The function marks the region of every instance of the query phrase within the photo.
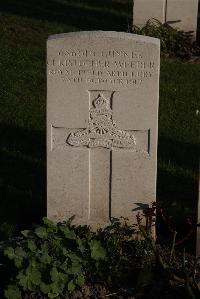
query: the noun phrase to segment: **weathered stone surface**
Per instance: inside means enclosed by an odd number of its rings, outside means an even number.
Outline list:
[[[144,26],[148,20],[154,18],[158,20],[162,23],[166,22],[165,21],[165,12],[166,0],[134,0],[133,13],[133,24],[140,27]]]
[[[93,31],[63,34],[50,36],[47,43],[47,197],[48,217],[55,221],[62,221],[76,214],[75,222],[81,224],[90,224],[94,227],[108,224],[111,217],[128,217],[130,221],[135,222],[133,210],[141,204],[148,204],[156,200],[157,139],[158,124],[159,74],[159,40],[126,33]]]
[[[172,26],[186,32],[191,32],[194,40],[196,36],[197,24],[198,4],[198,0],[167,0],[166,23],[167,22],[168,23]]]

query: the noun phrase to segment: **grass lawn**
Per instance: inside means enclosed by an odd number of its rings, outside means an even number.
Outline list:
[[[103,30],[128,31],[132,9],[132,0],[39,0],[1,0],[0,27],[0,65],[1,69],[0,92],[0,188],[0,224],[4,223],[2,231],[5,226],[5,222],[23,227],[37,221],[44,215],[46,192],[45,171],[46,167],[45,142],[46,73],[45,66],[46,44],[47,37],[51,34],[73,31],[86,30]],[[199,142],[199,122],[200,116],[196,112],[200,107],[200,63],[184,63],[178,60],[162,59],[161,64],[160,95],[159,129],[158,168],[158,199],[165,206],[169,213],[175,215],[180,225],[189,214],[195,219],[196,215],[197,195],[197,177]]]

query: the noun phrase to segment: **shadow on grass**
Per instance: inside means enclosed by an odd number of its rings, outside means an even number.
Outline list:
[[[178,233],[178,238],[183,238],[187,234],[189,229],[191,229],[188,225],[187,220],[190,216],[195,226],[197,214],[198,192],[198,182],[197,178],[198,172],[198,162],[200,149],[198,145],[178,142],[163,137],[159,139],[158,156],[160,162],[158,165],[157,188],[157,198],[159,202],[164,209],[164,212],[167,217],[172,217],[172,222]],[[162,235],[169,234],[168,226],[158,216],[157,221],[158,230]],[[195,237],[196,229],[189,239],[183,245],[189,248],[189,250],[194,249],[195,245]],[[163,167],[163,162],[167,167]],[[169,165],[175,165],[172,167]]]
[[[40,133],[6,125],[1,125],[0,130],[1,134],[0,139],[0,192],[1,196],[0,205],[0,225],[5,222],[17,225],[19,229],[27,227],[34,223],[38,223],[46,213],[46,157],[45,134]],[[198,168],[198,164],[199,146],[181,143],[176,142],[162,137],[159,141],[159,148],[158,150],[160,163],[158,169],[157,196],[158,200],[166,210],[167,215],[171,215],[176,220],[177,228],[181,235],[184,235],[188,228],[185,224],[187,216],[192,216],[193,220],[196,219],[196,211],[198,191],[198,183],[193,174]],[[162,163],[169,162],[173,165],[175,170],[162,167]],[[161,232],[165,230],[160,220],[159,227]],[[178,172],[179,168],[186,171]]]
[[[127,31],[128,25],[128,20],[132,13],[132,1],[128,0],[119,2],[115,0],[78,0],[30,0],[1,0],[1,11],[3,12],[15,14],[22,16],[46,20],[52,22],[52,21],[65,24],[83,30],[113,30],[118,31],[120,30]]]
[[[184,207],[190,209],[191,213],[196,213],[196,211],[191,210],[197,206],[198,188],[197,173],[198,175],[198,162],[200,149],[198,144],[192,144],[177,142],[163,137],[159,139],[158,153],[158,157],[160,162],[158,166],[158,175],[157,190],[158,198],[162,201],[163,205],[169,204],[170,202],[173,206],[175,201],[179,205]],[[166,168],[161,166],[164,161]]]
[[[5,125],[1,125],[0,128],[1,135],[0,142],[0,162],[1,166],[0,171],[0,192],[1,196],[0,205],[0,224],[7,222],[18,226],[22,228],[34,222],[38,222],[41,217],[45,215],[46,208],[45,197],[46,190],[45,165],[45,135],[38,132],[34,132],[15,127]]]

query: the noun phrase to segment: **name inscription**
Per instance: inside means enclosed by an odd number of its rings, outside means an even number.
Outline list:
[[[145,59],[142,53],[133,52],[133,51],[128,52],[121,50],[97,51],[92,51],[75,49],[61,50],[57,53],[56,57],[52,58],[47,61],[48,71],[48,75],[54,77],[61,78],[62,81],[68,83],[79,83],[94,84],[107,83],[115,85],[139,85],[153,77],[156,71],[156,66],[154,61]]]

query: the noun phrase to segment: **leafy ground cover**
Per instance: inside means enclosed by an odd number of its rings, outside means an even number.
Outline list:
[[[175,253],[173,241],[170,249],[158,246],[152,238],[150,231],[151,227],[146,228],[141,225],[138,216],[138,226],[129,226],[125,219],[114,220],[110,226],[95,233],[85,226],[79,227],[71,225],[71,220],[65,223],[54,224],[45,218],[42,226],[38,226],[33,230],[25,230],[21,232],[22,237],[11,241],[0,250],[0,273],[1,277],[0,296],[4,294],[6,299],[40,299],[55,298],[59,299],[91,298],[159,298],[162,294],[162,298],[199,298],[200,292],[197,284],[199,280],[199,261],[184,253],[180,256]]]
[[[160,44],[162,53],[172,56],[180,57],[183,59],[188,59],[195,55],[200,55],[200,48],[197,42],[192,41],[191,33],[181,31],[177,28],[173,28],[167,23],[162,24],[161,22],[153,18],[148,20],[144,26],[140,27],[133,25],[132,29],[131,29],[133,33],[141,35],[149,36],[154,37],[160,39]]]
[[[46,88],[45,69],[46,39],[50,34],[81,30],[104,30],[127,31],[130,26],[130,18],[132,14],[132,1],[128,0],[79,0],[75,1],[65,0],[36,1],[30,0],[2,0],[0,18],[0,62],[2,77],[0,83],[0,135],[0,150],[1,154],[0,183],[1,196],[0,207],[0,238],[5,239],[16,231],[16,223],[19,229],[27,227],[33,223],[38,223],[45,213],[45,170],[46,166],[45,149],[45,126]],[[199,141],[199,129],[200,75],[200,63],[186,63],[180,60],[163,58],[161,62],[160,95],[159,129],[158,168],[158,199],[172,216],[176,217],[177,222],[182,229],[184,220],[189,214],[194,220],[196,216],[197,194],[197,176]]]

